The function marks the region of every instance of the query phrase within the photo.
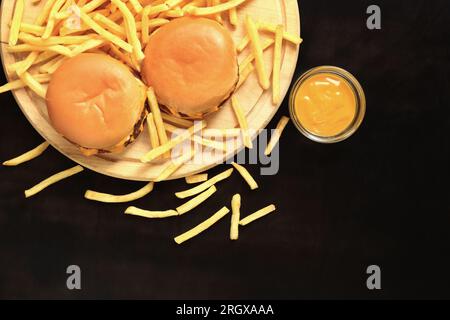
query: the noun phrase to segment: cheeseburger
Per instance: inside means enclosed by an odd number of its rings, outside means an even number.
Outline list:
[[[237,54],[233,40],[228,30],[215,20],[204,18],[185,17],[173,20],[160,28],[151,35],[145,50],[145,57],[142,68],[142,77],[146,84],[154,88],[158,101],[168,112],[181,117],[193,119],[201,119],[207,114],[218,110],[221,105],[229,98],[234,91],[239,77]]]
[[[53,75],[49,85],[46,98],[49,117],[54,128],[68,140],[78,146],[85,154],[90,155],[98,153],[119,152],[126,146],[135,140],[142,130],[147,111],[145,106],[146,96],[146,89],[144,84],[134,76],[127,66],[107,55],[86,53],[69,59],[63,63]]]

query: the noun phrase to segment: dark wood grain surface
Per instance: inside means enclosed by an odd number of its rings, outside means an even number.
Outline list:
[[[0,298],[63,298],[242,299],[355,298],[450,298],[449,139],[449,73],[450,6],[445,0],[425,1],[345,1],[305,0],[300,2],[304,42],[297,70],[297,76],[311,67],[328,64],[342,67],[353,73],[361,82],[367,95],[367,115],[361,129],[348,141],[334,145],[321,145],[308,141],[289,124],[281,143],[281,167],[278,175],[259,178],[261,189],[252,193],[237,174],[219,186],[219,192],[196,212],[174,220],[154,221],[124,216],[125,205],[103,205],[84,200],[83,191],[88,188],[117,193],[131,192],[143,184],[116,180],[88,171],[50,188],[32,199],[24,200],[23,191],[51,174],[70,167],[72,163],[53,149],[28,164],[14,168],[0,167]],[[233,243],[228,240],[229,221],[222,221],[207,233],[182,246],[176,246],[172,238],[192,227],[226,204],[237,191],[243,195],[243,210],[250,212],[274,201],[279,212],[242,230],[240,241]],[[0,95],[0,159],[6,160],[39,144],[43,140],[26,121],[11,94]],[[183,181],[158,184],[152,195],[133,204],[150,209],[171,208],[181,203],[172,194],[185,188]],[[380,265],[382,272],[382,290],[374,292],[366,289],[366,267],[373,264]],[[370,31],[366,28],[366,7],[375,3],[382,8],[382,30]],[[82,269],[82,291],[69,291],[66,287],[66,268],[74,263]],[[286,100],[276,120],[288,111]],[[260,167],[251,165],[250,170],[256,175]],[[212,172],[224,170],[223,165]]]

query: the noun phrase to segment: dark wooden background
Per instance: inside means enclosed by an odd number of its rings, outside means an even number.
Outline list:
[[[87,187],[122,194],[139,188],[142,184],[117,180],[88,171],[52,187],[30,200],[24,200],[23,190],[54,173],[72,166],[71,162],[54,150],[27,164],[16,168],[0,167],[0,298],[65,298],[235,299],[360,298],[450,298],[449,139],[449,73],[450,6],[446,0],[333,1],[305,0],[300,2],[304,42],[297,70],[297,76],[311,67],[328,64],[346,68],[359,79],[366,91],[368,112],[364,122],[357,134],[347,141],[336,145],[319,145],[307,140],[290,124],[281,142],[281,169],[277,176],[259,178],[262,189],[251,193],[238,175],[219,186],[219,192],[198,210],[179,219],[155,221],[123,216],[124,205],[104,205],[85,201],[82,194]],[[211,230],[183,246],[174,245],[173,237],[191,228],[227,203],[236,191],[243,195],[243,211],[250,212],[272,202],[278,204],[278,213],[242,230],[240,241],[233,243],[227,240],[229,223],[223,220]],[[0,160],[8,159],[39,144],[43,140],[26,121],[11,94],[0,95]],[[180,203],[172,194],[186,187],[183,181],[159,184],[153,194],[134,204],[149,209],[171,208]],[[371,292],[366,289],[366,267],[372,264],[380,265],[382,272],[382,291]],[[382,9],[382,31],[369,31],[366,27],[366,9],[369,4],[379,4]],[[66,290],[66,267],[73,263],[82,268],[82,291]],[[288,113],[286,100],[275,120]],[[254,165],[250,170],[256,175],[260,168]]]

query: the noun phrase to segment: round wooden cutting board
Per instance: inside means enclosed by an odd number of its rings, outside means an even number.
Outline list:
[[[22,89],[13,92],[18,104],[27,118],[36,130],[54,147],[66,156],[85,167],[105,175],[128,180],[148,181],[156,179],[166,164],[162,162],[145,164],[140,161],[141,157],[151,149],[148,134],[145,129],[135,143],[128,147],[123,153],[114,155],[103,155],[88,157],[81,154],[79,150],[56,132],[49,122],[45,101],[29,90]],[[252,16],[255,20],[277,24],[284,24],[287,31],[294,34],[300,34],[300,20],[297,0],[249,0],[238,8],[239,26],[235,28],[228,26],[237,44],[245,34],[243,22],[246,15]],[[279,105],[272,105],[272,90],[263,91],[258,83],[255,71],[236,93],[237,97],[246,113],[250,128],[257,130],[265,128],[277,112]],[[199,163],[188,164],[179,169],[170,179],[176,179],[207,170],[223,162],[234,155],[243,148],[240,140],[236,146],[225,155],[212,152]],[[3,66],[11,64],[24,57],[7,53],[9,26],[14,10],[15,0],[3,0],[1,11],[1,50]],[[281,80],[281,95],[285,96],[291,83],[298,59],[299,48],[285,41],[283,45]],[[229,102],[220,110],[207,118],[208,128],[236,128],[238,124]],[[24,15],[24,22],[33,22],[45,0],[39,5],[32,5],[31,0],[27,0]],[[272,72],[273,47],[265,52],[265,59],[268,70]],[[240,54],[239,60],[243,59],[250,53],[247,49]],[[273,37],[270,33],[263,37]]]

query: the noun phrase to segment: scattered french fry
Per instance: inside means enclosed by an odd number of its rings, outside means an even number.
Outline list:
[[[232,168],[221,173],[199,185],[191,189],[181,192],[179,192],[175,194],[177,198],[182,199],[183,199],[194,196],[206,190],[212,186],[217,184],[217,183],[226,179],[230,177],[233,172]]]
[[[275,38],[274,52],[273,65],[273,79],[272,83],[273,99],[273,104],[277,106],[281,103],[280,79],[282,51],[283,35],[283,25],[278,25],[276,29]]]
[[[247,169],[240,165],[234,162],[232,164],[233,166],[241,175],[248,184],[250,186],[251,190],[255,190],[256,189],[259,187],[258,185]]]
[[[238,24],[237,8],[236,7],[229,9],[229,21],[232,26],[237,26]]]
[[[44,142],[37,147],[13,159],[3,162],[4,167],[5,166],[16,166],[29,161],[38,157],[49,147],[49,143],[48,142]]]
[[[126,209],[125,214],[137,216],[152,219],[162,219],[167,218],[174,217],[179,215],[177,211],[173,210],[161,211],[150,211],[141,209],[134,207],[130,207]]]
[[[46,96],[46,91],[42,85],[29,73],[27,72],[22,73],[24,74],[20,74],[20,79],[35,93],[40,97],[43,98],[47,97]]]
[[[173,149],[176,146],[182,143],[187,140],[196,133],[201,130],[206,126],[206,122],[203,121],[199,124],[197,124],[192,127],[168,142],[152,150],[148,153],[142,157],[141,161],[145,163],[150,162]]]
[[[177,244],[181,244],[191,239],[210,228],[212,226],[224,217],[230,212],[228,208],[224,207],[211,217],[205,221],[194,228],[179,236],[174,239]]]
[[[33,196],[40,192],[51,185],[62,180],[72,176],[81,172],[85,169],[79,165],[69,169],[61,172],[54,175],[50,177],[33,187],[25,191],[25,197],[28,198]]]
[[[17,43],[20,29],[23,17],[25,2],[25,0],[16,0],[14,12],[12,20],[11,25],[9,36],[9,45],[14,47]]]
[[[160,145],[158,133],[154,120],[153,113],[150,113],[147,117],[146,121],[147,121],[148,132],[149,134],[150,142],[152,149],[159,147]]]
[[[189,176],[185,178],[186,182],[186,183],[191,184],[195,184],[207,181],[208,179],[208,174],[206,173],[202,174],[200,174]]]
[[[295,45],[299,45],[301,44],[303,40],[298,36],[285,31],[283,33],[283,39]],[[259,23],[258,24],[258,28],[260,31],[267,32],[276,33],[277,25],[273,25],[268,23],[261,22]]]
[[[178,207],[177,207],[176,211],[181,215],[182,215],[194,209],[204,202],[209,198],[215,193],[217,192],[217,188],[213,185],[209,189],[190,200],[184,204]]]
[[[270,155],[275,147],[279,141],[282,134],[287,124],[289,123],[290,119],[287,117],[283,116],[277,125],[275,132],[266,148],[265,153],[266,156]]]
[[[240,221],[239,223],[241,226],[245,226],[269,214],[275,211],[276,209],[275,205],[271,205],[269,206],[264,208],[248,216]]]
[[[129,194],[123,195],[114,195],[87,190],[85,194],[85,198],[89,200],[101,202],[106,203],[124,203],[134,201],[139,199],[147,195],[154,190],[154,183],[150,182],[145,186],[137,191]]]
[[[255,57],[255,62],[260,84],[262,88],[266,90],[269,89],[270,85],[269,77],[267,71],[264,61],[263,53],[263,49],[256,25],[252,18],[250,16],[246,16],[245,24],[248,36],[249,36],[253,54]]]
[[[240,217],[241,199],[241,195],[237,194],[233,196],[231,204],[232,208],[231,226],[230,229],[230,239],[233,240],[238,240],[239,236],[239,227]]]
[[[239,124],[242,131],[243,138],[244,144],[247,148],[251,149],[253,148],[253,144],[251,138],[249,134],[249,129],[246,117],[245,116],[241,106],[239,102],[236,97],[237,96],[232,96],[232,101],[231,99],[233,109]]]
[[[0,94],[9,91],[20,89],[28,86],[27,85],[27,84],[20,79],[19,80],[15,80],[8,83],[2,86],[0,86]],[[51,77],[49,74],[39,74],[34,76],[35,80],[39,82],[40,83],[45,83],[50,81]]]
[[[250,64],[255,60],[255,55],[252,53],[250,53],[241,63],[240,61],[239,68],[240,70],[244,70]],[[269,39],[262,43],[262,49],[263,51],[267,49],[273,45],[274,44],[274,40],[273,39]]]

